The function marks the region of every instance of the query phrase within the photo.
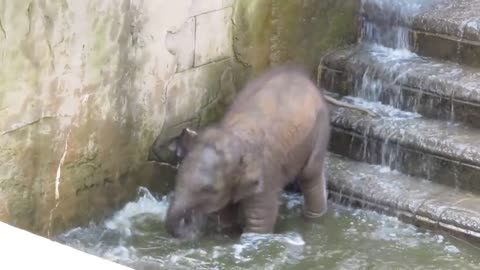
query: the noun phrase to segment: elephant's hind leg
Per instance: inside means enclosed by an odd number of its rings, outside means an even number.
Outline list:
[[[324,176],[322,172],[321,172],[313,178],[301,178],[300,184],[304,198],[304,207],[303,211],[306,218],[317,218],[322,216],[327,210],[327,198],[326,181]]]
[[[300,178],[300,185],[304,198],[304,215],[308,218],[314,218],[322,216],[327,210],[327,188],[324,170],[324,166],[330,134],[330,129],[328,113],[321,109],[317,115],[317,125],[313,137],[314,140],[312,152],[305,167],[304,168]]]

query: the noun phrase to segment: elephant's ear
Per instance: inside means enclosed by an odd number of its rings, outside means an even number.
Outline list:
[[[233,196],[233,202],[235,203],[248,196],[262,191],[264,182],[263,173],[262,162],[261,158],[253,153],[248,153],[241,158],[241,168],[242,172],[240,172],[241,177],[238,180]]]
[[[168,149],[171,151],[175,152],[177,158],[182,159],[184,158],[191,149],[192,148],[194,143],[197,136],[196,132],[188,128],[184,128],[179,136],[169,144]]]

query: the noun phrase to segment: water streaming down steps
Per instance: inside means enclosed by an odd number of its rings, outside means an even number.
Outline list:
[[[480,10],[480,0],[464,0],[456,2],[439,0],[363,0],[360,15],[362,25],[358,44],[351,48],[333,52],[323,57],[319,70],[320,84],[332,94],[341,97],[345,101],[366,107],[382,115],[382,119],[374,119],[340,108],[332,113],[333,139],[329,151],[351,159],[371,164],[359,165],[354,161],[331,155],[328,171],[329,187],[334,198],[367,206],[400,216],[413,223],[447,231],[474,241],[480,240],[480,174],[480,92],[480,70],[462,62],[445,62],[443,57],[431,58],[417,54],[427,55],[426,46],[421,46],[425,35],[440,36],[438,47],[443,46],[456,35],[463,36],[466,28],[474,38],[473,30],[480,28],[466,27],[476,21]],[[374,164],[382,165],[383,170],[399,172],[401,177],[380,173]],[[433,192],[412,195],[407,185]],[[459,55],[463,53],[463,39],[458,41]],[[461,33],[450,26],[450,22],[457,22]],[[440,13],[441,9],[448,9],[453,17],[449,18],[449,13]],[[470,6],[476,9],[477,13],[467,10]],[[357,172],[364,176],[356,177]],[[435,17],[439,13],[444,17]],[[366,189],[361,185],[369,185]]]

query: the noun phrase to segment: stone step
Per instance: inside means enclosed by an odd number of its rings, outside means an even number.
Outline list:
[[[377,104],[375,108],[378,113],[387,116],[380,118],[373,118],[363,115],[358,112],[339,108],[333,110],[331,115],[332,127],[332,139],[330,145],[330,151],[360,161],[365,161],[371,164],[381,164],[404,173],[461,189],[480,193],[480,134],[479,130],[457,123],[453,124],[448,122],[423,118],[397,110],[388,110],[389,106],[382,106]]]
[[[480,236],[480,197],[468,192],[455,190],[446,186],[419,178],[410,177],[381,166],[358,162],[330,153],[326,163],[326,172],[328,183],[330,199],[358,207],[364,207],[376,210],[380,212],[396,216],[406,222],[430,229],[444,231],[450,234],[479,244]]]
[[[480,66],[480,0],[455,0],[450,2],[447,6],[440,5],[436,8],[423,12],[415,17],[412,27],[411,37],[411,43],[413,50],[421,55],[435,57],[475,66]]]
[[[404,51],[393,50],[385,47],[360,45],[354,48],[338,51],[323,57],[319,72],[320,85],[329,91],[344,95],[360,96],[372,101],[380,101],[384,104],[389,104],[406,111],[417,112],[429,118],[460,121],[476,127],[480,127],[480,69],[465,67],[455,63],[439,61],[430,58],[420,57],[415,54]]]
[[[408,32],[410,49],[421,55],[457,62],[478,67],[480,66],[480,0],[432,0],[420,2],[424,5],[419,7],[417,2],[399,1],[373,0],[367,0],[362,10],[362,15],[366,22],[370,22],[385,30],[385,26],[391,27],[392,24],[407,24],[409,29]]]

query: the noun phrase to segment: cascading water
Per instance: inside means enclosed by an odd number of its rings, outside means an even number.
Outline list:
[[[391,121],[422,117],[417,112],[417,106],[419,98],[414,98],[407,101],[402,94],[402,88],[409,79],[408,72],[427,68],[426,66],[411,65],[410,60],[422,58],[410,51],[411,42],[411,32],[409,27],[417,14],[435,4],[442,4],[441,0],[427,0],[423,1],[407,0],[362,0],[360,10],[362,25],[359,41],[356,50],[356,54],[347,65],[347,69],[353,74],[353,88],[348,96],[343,97],[343,100],[369,109],[378,113]],[[388,133],[383,142],[381,153],[381,164],[395,170],[399,151],[397,144],[391,144]],[[365,161],[367,152],[364,147],[359,154]],[[366,128],[363,135],[366,141],[370,128]],[[367,142],[363,142],[366,148]]]
[[[413,57],[419,57],[410,51],[410,25],[415,15],[436,2],[432,0],[419,2],[411,0],[362,0],[361,11],[362,25],[359,43],[358,50],[363,50],[372,55],[378,61],[377,65],[368,65],[366,69],[356,74],[355,86],[353,90],[355,95],[370,101],[375,102],[380,101],[382,92],[386,90],[393,94],[393,99],[386,103],[400,108],[400,102],[395,102],[394,99],[400,97],[394,93],[400,93],[400,86],[403,80],[408,79],[403,76],[405,73],[405,66],[401,62]],[[403,73],[398,71],[403,69]]]
[[[422,5],[417,2],[419,1],[403,0],[362,0],[360,13],[363,14],[362,19],[362,26],[360,38],[360,43],[367,44],[381,45],[400,50],[409,50],[409,31],[408,26],[416,13],[420,12]]]

